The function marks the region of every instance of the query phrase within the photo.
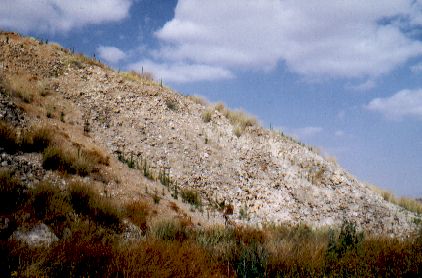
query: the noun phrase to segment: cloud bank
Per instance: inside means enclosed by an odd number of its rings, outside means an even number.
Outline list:
[[[100,46],[97,48],[97,52],[99,53],[100,58],[110,63],[115,64],[122,60],[126,58],[127,56],[123,51],[118,48],[114,47],[106,46]]]
[[[0,27],[16,31],[25,32],[31,31],[41,33],[67,32],[74,28],[80,27],[90,24],[99,24],[107,22],[115,22],[127,17],[131,4],[132,0],[92,0],[88,1],[82,0],[63,1],[59,0],[2,0],[0,11]]]
[[[285,63],[292,72],[308,76],[341,77],[352,78],[365,76],[372,78],[387,73],[411,58],[422,54],[422,43],[409,37],[404,28],[411,29],[422,22],[421,4],[417,1],[405,0],[386,1],[380,0],[362,0],[348,1],[326,0],[317,1],[297,0],[269,0],[265,1],[247,0],[179,0],[175,12],[175,17],[156,32],[156,36],[163,44],[162,48],[154,54],[156,58],[164,59],[169,63],[197,64],[223,67],[227,70],[233,71],[241,69],[261,70],[265,71],[273,69],[278,63]]]
[[[200,81],[208,81],[225,79],[229,79],[234,77],[232,73],[229,71],[220,67],[196,64],[174,63],[169,64],[163,63],[159,63],[149,60],[144,60],[137,63],[129,65],[129,69],[134,70],[139,72],[143,69],[152,72],[155,77],[168,81],[179,83],[184,83]]]
[[[418,89],[414,90],[402,90],[390,97],[384,98],[377,98],[372,100],[366,107],[368,109],[382,114],[386,117],[390,119],[401,119],[405,117],[411,117],[422,120],[422,89]]]

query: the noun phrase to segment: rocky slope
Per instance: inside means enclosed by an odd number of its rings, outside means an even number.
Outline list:
[[[368,232],[400,236],[410,233],[415,229],[416,215],[386,201],[335,163],[326,159],[311,149],[280,133],[262,128],[241,113],[230,112],[220,105],[207,105],[195,98],[184,96],[150,80],[116,72],[93,60],[72,54],[67,50],[55,45],[45,45],[36,40],[9,33],[1,33],[0,38],[0,67],[2,78],[20,75],[50,92],[38,105],[58,116],[45,119],[32,108],[26,108],[26,114],[38,115],[37,121],[45,121],[66,130],[75,141],[86,141],[106,151],[112,157],[125,157],[134,161],[146,161],[150,171],[156,176],[164,169],[170,176],[173,186],[177,185],[179,189],[194,189],[200,193],[204,209],[217,217],[212,221],[223,222],[223,216],[217,209],[232,204],[235,212],[230,217],[232,222],[258,225],[287,223],[292,224],[305,223],[314,226],[337,225],[349,219]],[[124,165],[116,162],[110,172],[120,176],[120,186],[112,179],[105,186],[114,198],[132,198],[135,191],[155,182],[144,179],[141,171],[135,172],[122,169]],[[1,108],[0,119],[14,118],[13,114],[6,111],[8,101],[4,100]],[[81,138],[82,134],[84,129],[89,133],[88,138]],[[209,216],[201,219],[206,222]]]

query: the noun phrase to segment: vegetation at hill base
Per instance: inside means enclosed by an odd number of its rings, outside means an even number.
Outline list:
[[[83,182],[73,182],[65,189],[61,189],[55,184],[44,182],[31,189],[21,184],[13,172],[4,169],[0,171],[1,214],[10,218],[9,229],[2,229],[0,245],[0,273],[5,277],[15,276],[22,277],[44,276],[53,277],[151,277],[298,277],[346,277],[377,276],[386,277],[419,276],[422,272],[422,230],[412,238],[396,239],[384,237],[365,237],[364,233],[357,231],[353,223],[345,222],[340,230],[316,230],[305,225],[293,226],[268,226],[261,229],[248,227],[220,226],[205,228],[194,227],[188,218],[156,220],[151,217],[152,205],[144,202],[136,202],[121,206],[95,192],[91,185]],[[46,223],[59,238],[49,245],[30,245],[22,241],[8,240],[14,227],[32,225],[39,222]],[[140,228],[142,236],[139,240],[124,239],[125,230],[124,219],[129,219]]]

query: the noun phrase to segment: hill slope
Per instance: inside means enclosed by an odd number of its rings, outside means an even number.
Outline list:
[[[373,233],[399,236],[414,231],[416,215],[384,200],[381,196],[359,181],[335,163],[327,160],[311,149],[282,134],[262,128],[245,114],[228,110],[221,105],[206,105],[196,98],[184,96],[141,76],[116,72],[94,60],[81,56],[55,45],[45,45],[36,40],[9,33],[1,33],[0,38],[0,64],[2,80],[15,81],[37,89],[35,95],[17,96],[22,100],[18,106],[25,112],[24,120],[11,116],[14,112],[5,113],[10,102],[2,92],[1,119],[13,118],[16,125],[46,123],[67,134],[72,142],[101,149],[112,158],[109,168],[104,169],[105,175],[118,177],[102,180],[103,191],[121,201],[136,199],[153,190],[161,191],[158,183],[145,178],[141,171],[130,170],[116,159],[119,158],[129,164],[136,162],[154,179],[164,175],[172,181],[167,184],[169,192],[200,192],[203,208],[203,213],[190,211],[189,206],[183,208],[194,220],[204,224],[224,221],[222,210],[232,204],[234,211],[230,218],[232,222],[258,225],[287,223],[292,224],[305,223],[313,226],[336,225],[350,219],[360,228]],[[168,193],[164,198],[169,203],[172,199]],[[164,212],[172,211],[162,206]],[[184,206],[178,199],[178,206]]]

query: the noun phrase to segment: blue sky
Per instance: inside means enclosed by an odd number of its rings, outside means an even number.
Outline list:
[[[150,71],[167,85],[186,95],[201,95],[212,101],[222,101],[232,108],[241,108],[256,116],[264,126],[278,128],[308,144],[318,146],[324,154],[336,157],[338,162],[361,180],[376,184],[399,195],[422,197],[422,0],[354,0],[346,1],[326,0],[316,1],[294,0],[112,0],[73,1],[46,0],[0,0],[0,28],[56,42],[90,56],[94,55],[116,69]]]

